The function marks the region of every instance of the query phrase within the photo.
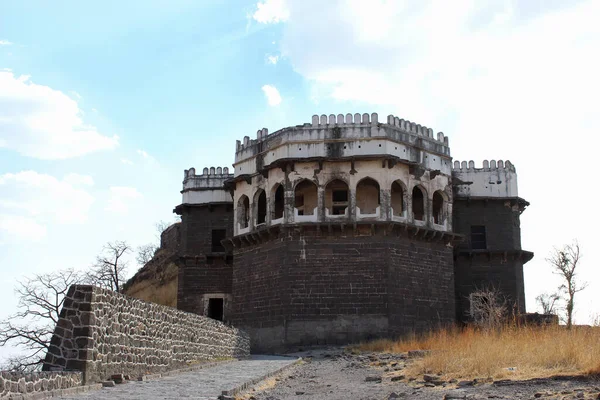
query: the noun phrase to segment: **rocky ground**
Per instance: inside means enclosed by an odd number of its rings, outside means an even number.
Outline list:
[[[447,381],[434,375],[406,378],[403,372],[406,366],[413,359],[407,354],[380,354],[374,353],[354,355],[337,348],[330,348],[300,352],[292,354],[303,358],[304,362],[288,370],[269,381],[240,394],[237,398],[247,400],[284,400],[288,399],[303,400],[339,399],[364,400],[413,399],[574,399],[600,399],[600,381],[577,379],[540,379],[525,381],[478,379],[471,381]],[[410,354],[418,357],[420,354]]]

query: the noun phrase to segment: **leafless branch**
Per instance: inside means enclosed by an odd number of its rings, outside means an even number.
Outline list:
[[[550,294],[546,293],[542,293],[536,297],[536,301],[539,303],[542,308],[542,314],[556,314],[556,309],[557,303],[561,298],[558,293],[552,293]]]
[[[137,252],[136,260],[138,264],[143,266],[149,262],[153,258],[155,253],[158,249],[158,247],[151,243],[149,243],[138,247]]]
[[[110,289],[119,292],[121,289],[121,283],[124,278],[125,272],[127,268],[127,261],[123,259],[125,255],[131,252],[131,249],[127,243],[123,241],[108,242],[104,247],[102,254],[98,256],[87,275],[87,279],[89,283]]]
[[[9,360],[9,366],[11,370],[26,371],[38,368],[42,363],[55,326],[58,321],[64,298],[70,286],[82,282],[82,274],[71,269],[45,274],[38,274],[18,282],[15,291],[18,296],[17,312],[0,323],[0,346],[11,344],[25,350],[25,355],[14,357]]]
[[[498,327],[505,321],[508,310],[507,302],[498,289],[491,287],[489,288],[478,289],[471,293],[469,297],[470,303],[470,308],[468,314],[475,324],[485,329],[493,329]]]
[[[574,241],[572,245],[565,245],[561,248],[554,248],[550,255],[546,260],[550,263],[554,273],[562,277],[565,282],[558,288],[566,295],[566,311],[567,315],[566,322],[568,330],[572,327],[572,321],[574,306],[574,299],[576,294],[587,287],[587,283],[577,281],[577,267],[581,258],[580,248],[578,242]]]

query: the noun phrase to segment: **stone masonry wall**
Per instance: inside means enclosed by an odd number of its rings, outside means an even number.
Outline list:
[[[52,391],[58,389],[67,389],[83,385],[81,372],[44,372],[28,373],[6,372],[0,372],[0,398],[13,398],[20,395],[39,393]]]
[[[232,260],[231,253],[224,250],[213,252],[212,243],[212,230],[225,230],[225,237],[231,237],[233,233],[233,210],[231,204],[217,204],[219,205],[187,206],[181,208],[182,222],[182,242],[180,250],[181,261],[179,270],[177,307],[181,310],[203,315],[205,310],[204,295],[211,294],[231,294],[232,268]],[[227,319],[227,309],[224,318]]]
[[[523,265],[526,261],[519,257],[521,248],[520,227],[520,213],[518,205],[509,199],[470,199],[469,201],[458,199],[454,204],[454,228],[456,232],[465,236],[465,240],[457,247],[454,261],[456,290],[457,320],[466,321],[470,306],[469,295],[479,289],[494,288],[500,291],[506,299],[510,307],[510,311],[525,312],[525,293],[524,288]],[[485,226],[487,248],[483,250],[472,250],[471,245],[471,225]]]
[[[182,223],[178,222],[173,224],[166,229],[161,233],[160,242],[160,248],[168,250],[169,252],[173,252],[175,253],[179,251],[180,244],[181,240],[181,224]]]
[[[322,228],[307,226],[285,229],[275,237],[265,238],[262,242],[244,245],[235,249],[233,280],[233,324],[246,330],[251,336],[253,350],[268,351],[295,346],[348,343],[421,331],[454,321],[455,312],[452,249],[440,241],[427,240],[408,235],[401,225],[396,232],[386,232],[390,224],[358,224],[355,228],[341,225]]]
[[[244,332],[214,320],[161,305],[149,303],[88,285],[74,285],[69,290],[45,361],[44,370],[82,371],[85,384],[106,379],[112,375],[121,373],[136,376],[181,368],[197,361],[224,358],[243,358],[249,356],[249,337]]]

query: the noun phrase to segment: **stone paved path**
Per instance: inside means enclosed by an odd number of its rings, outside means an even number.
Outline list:
[[[172,399],[187,399],[210,400],[216,399],[225,390],[229,390],[246,382],[274,372],[295,362],[297,358],[272,356],[254,356],[250,359],[236,362],[227,363],[213,367],[174,375],[147,382],[131,382],[110,388],[106,388],[63,398],[84,400],[85,399],[95,400],[114,399],[118,400],[125,399],[155,400]]]

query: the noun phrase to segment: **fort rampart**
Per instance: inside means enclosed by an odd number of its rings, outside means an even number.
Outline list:
[[[114,374],[124,374],[136,377],[151,373],[159,373],[188,366],[201,361],[228,358],[244,358],[249,356],[249,338],[246,333],[212,319],[121,295],[111,291],[87,285],[74,285],[69,290],[47,354],[44,369],[50,371],[82,371],[84,384],[105,380]]]

